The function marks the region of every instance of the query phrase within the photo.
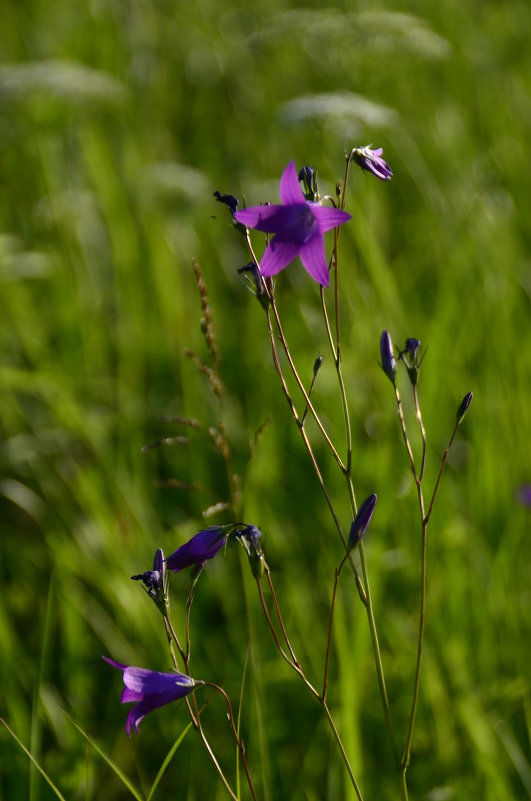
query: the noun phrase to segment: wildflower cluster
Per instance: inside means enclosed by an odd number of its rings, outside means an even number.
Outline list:
[[[199,688],[208,686],[225,699],[230,730],[240,757],[252,798],[257,798],[241,733],[235,723],[230,700],[223,687],[209,680],[193,678],[190,665],[190,612],[200,575],[211,560],[237,542],[246,553],[262,611],[278,655],[300,679],[305,690],[318,702],[337,746],[357,801],[363,801],[362,792],[328,700],[336,595],[345,567],[349,570],[367,620],[382,706],[382,718],[397,771],[402,801],[408,798],[407,781],[419,694],[426,605],[427,529],[450,447],[471,403],[472,393],[466,393],[457,410],[455,424],[428,502],[424,498],[427,440],[419,401],[419,377],[426,351],[418,338],[408,337],[402,350],[396,350],[389,331],[383,330],[380,339],[380,364],[394,391],[397,417],[417,493],[421,550],[421,577],[418,606],[419,622],[416,662],[412,667],[411,705],[408,723],[400,743],[387,688],[377,620],[373,606],[365,541],[379,498],[371,491],[358,506],[356,499],[352,434],[349,405],[342,368],[338,280],[338,230],[352,218],[345,209],[347,187],[352,163],[385,183],[394,175],[380,148],[353,147],[346,156],[344,181],[336,184],[336,196],[320,196],[316,169],[307,165],[298,171],[294,161],[289,161],[280,178],[280,203],[255,205],[243,209],[234,194],[213,193],[217,201],[229,209],[234,230],[244,237],[249,261],[237,271],[245,276],[266,315],[266,330],[279,383],[314,473],[339,541],[328,619],[328,637],[323,645],[322,672],[318,682],[314,674],[302,666],[288,630],[263,548],[260,528],[252,524],[233,522],[202,529],[165,559],[161,549],[156,551],[152,569],[133,575],[162,615],[175,672],[168,673],[128,666],[104,656],[105,662],[122,672],[125,687],[120,702],[135,704],[127,716],[126,732],[138,731],[143,716],[155,709],[182,699],[230,798],[239,798],[207,739],[195,693]],[[320,353],[315,359],[310,383],[302,379],[283,327],[273,278],[297,259],[319,287],[324,336],[336,370],[338,398],[344,415],[346,455],[344,459],[314,399],[314,386],[324,358]],[[223,386],[218,371],[218,359],[205,287],[198,267],[194,263],[204,317],[202,327],[213,364],[207,366],[193,354],[189,354],[202,374],[206,375],[217,398],[222,400]],[[186,624],[183,645],[170,621],[169,574],[190,569],[192,574],[186,605]],[[340,520],[312,439],[318,435],[344,483],[350,513],[347,520]],[[235,521],[242,503],[242,489],[231,469],[231,448],[222,419],[217,428],[206,429],[226,465],[232,491],[231,501],[219,506],[232,509]],[[419,455],[412,446],[402,404],[399,372],[405,369],[421,445]],[[184,425],[203,430],[199,421],[177,418]],[[336,289],[331,299],[325,294],[333,274]],[[253,236],[262,241],[263,253],[258,259]],[[324,235],[333,230],[337,233],[328,240]],[[299,396],[294,397],[289,386],[295,386]]]

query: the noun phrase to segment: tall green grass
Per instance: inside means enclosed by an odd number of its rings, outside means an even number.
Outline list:
[[[428,347],[419,389],[429,442],[428,487],[434,481],[461,396],[472,389],[475,398],[444,477],[430,529],[426,655],[410,777],[412,798],[501,800],[530,797],[530,510],[517,501],[519,486],[530,482],[529,189],[529,14],[523,0],[410,4],[329,3],[243,2],[86,2],[4,4],[0,29],[0,330],[1,509],[0,712],[67,798],[130,798],[122,783],[60,711],[63,707],[146,794],[165,756],[188,723],[185,708],[164,708],[143,722],[141,736],[127,740],[117,678],[100,659],[101,654],[155,669],[169,668],[164,635],[149,604],[128,576],[148,568],[157,545],[169,552],[202,526],[201,511],[228,497],[225,469],[204,438],[192,435],[189,445],[140,451],[147,442],[184,432],[164,415],[193,415],[206,426],[217,424],[218,409],[206,383],[183,353],[185,346],[205,357],[192,262],[197,257],[209,290],[226,391],[225,414],[237,471],[243,476],[254,431],[269,417],[245,477],[243,517],[259,525],[298,656],[319,673],[333,576],[341,550],[276,380],[261,310],[235,273],[248,258],[212,193],[217,188],[254,202],[277,198],[279,175],[289,160],[316,165],[322,188],[332,192],[348,147],[371,142],[382,146],[395,174],[389,186],[355,173],[346,205],[354,218],[341,234],[343,350],[355,437],[354,479],[361,497],[375,490],[380,499],[367,544],[392,708],[398,732],[407,725],[416,642],[419,548],[415,501],[388,383],[377,364],[380,331],[388,327],[398,345],[413,335]],[[272,650],[245,565],[235,550],[209,567],[193,609],[195,674],[220,682],[237,698],[249,629],[251,653],[243,706],[243,732],[262,798],[279,800],[350,798],[341,764],[318,710]],[[399,794],[380,711],[366,622],[352,586],[345,580],[338,601],[329,702],[343,710],[338,722],[367,798],[394,799]],[[314,358],[325,348],[315,284],[294,264],[278,282],[279,303],[301,372],[310,378]],[[224,798],[223,790],[191,731],[161,781],[154,798]],[[49,799],[53,793],[5,729],[0,732],[0,798]],[[318,401],[336,438],[343,429],[330,358],[319,375]],[[213,701],[206,722],[223,759],[232,764],[222,711]],[[317,449],[335,501],[348,526],[348,501],[324,449]],[[174,580],[173,611],[180,626],[187,580]],[[162,486],[174,478],[193,488]]]

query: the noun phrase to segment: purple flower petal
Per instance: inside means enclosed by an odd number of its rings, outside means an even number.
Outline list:
[[[280,271],[296,258],[300,250],[300,246],[289,242],[278,241],[276,236],[269,244],[266,249],[260,262],[260,272],[262,276],[267,277],[273,276]]]
[[[379,148],[372,150],[370,146],[354,148],[352,152],[352,156],[355,162],[364,170],[370,171],[381,180],[390,180],[393,174],[389,165],[381,156],[383,149]]]
[[[248,227],[268,233],[276,233],[284,225],[285,213],[285,208],[281,205],[261,205],[250,207],[235,213],[234,217],[239,222]]]
[[[329,286],[329,273],[324,246],[324,241],[322,235],[315,235],[304,245],[300,248],[300,257],[304,267],[315,281],[324,286]]]
[[[287,206],[294,204],[306,204],[306,200],[299,183],[295,164],[292,160],[286,167],[281,177],[280,184],[280,197],[283,205]]]
[[[334,208],[327,207],[314,203],[309,205],[317,221],[319,230],[322,234],[332,229],[341,225],[351,219],[351,215],[347,212]]]
[[[226,535],[225,528],[220,526],[214,526],[199,532],[187,542],[181,546],[172,554],[166,560],[167,567],[175,573],[192,565],[199,565],[215,556],[226,542]]]

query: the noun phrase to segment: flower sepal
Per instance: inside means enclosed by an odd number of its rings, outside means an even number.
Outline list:
[[[145,572],[131,576],[131,580],[142,581],[144,590],[153,601],[163,616],[163,617],[169,617],[169,611],[168,579],[164,557],[162,549],[158,548],[155,554],[153,564],[153,569]]]
[[[258,580],[263,576],[267,566],[260,542],[261,540],[261,532],[259,528],[253,525],[248,525],[241,529],[236,529],[231,536],[234,536],[242,546],[246,552],[253,577]]]

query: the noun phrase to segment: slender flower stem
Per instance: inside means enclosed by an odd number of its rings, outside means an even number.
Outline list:
[[[422,439],[422,450],[421,467],[418,479],[421,483],[424,475],[426,457],[426,436],[421,414],[418,397],[417,385],[414,385],[413,389],[414,403],[416,415]]]
[[[367,601],[366,608],[377,674],[386,727],[394,759],[399,768],[401,763],[393,728],[382,660],[376,624],[368,574],[368,567],[363,542],[359,542],[359,550],[366,593],[367,593]]]
[[[278,602],[271,575],[270,569],[266,566],[265,573],[269,586],[278,620],[284,639],[294,664],[300,668],[300,664],[291,645],[286,631]]]
[[[395,395],[397,404],[397,412],[403,436],[405,446],[407,451],[415,481],[417,481],[417,473],[413,454],[409,440],[402,408],[402,403],[398,387],[394,384]]]
[[[167,634],[169,630],[169,632],[174,641],[176,645],[182,660],[186,666],[186,655],[182,647],[169,617],[164,618]],[[172,650],[170,646],[170,651]],[[171,647],[171,641],[170,644]]]
[[[385,722],[392,752],[397,766],[400,766],[400,758],[393,727],[382,659],[372,600],[367,562],[363,542],[359,548],[362,567],[363,581],[365,599],[364,604],[366,608],[377,675]],[[341,367],[340,344],[339,309],[336,292],[336,342],[334,348],[324,300],[324,294],[321,290],[321,300],[331,351],[335,358],[336,371],[344,417],[347,453],[345,473],[353,518],[357,512],[357,506],[351,472],[352,468],[352,436],[347,396]],[[348,176],[348,167],[351,159],[347,159],[344,193]],[[337,253],[336,255],[336,277],[337,275]],[[334,248],[337,249],[337,237]]]
[[[421,577],[420,600],[419,623],[418,643],[416,664],[412,702],[407,737],[401,762],[404,773],[406,772],[410,762],[411,748],[419,693],[423,648],[425,620],[426,596],[426,562],[427,528],[425,520],[423,515],[422,531],[421,554]],[[423,505],[421,500],[421,509],[422,511]]]
[[[340,573],[346,560],[346,555],[337,569],[336,569],[330,609],[329,622],[324,670],[322,697],[323,701],[326,701],[326,697],[328,682],[328,670],[331,645],[334,612],[335,608],[335,602]]]
[[[226,789],[231,797],[235,801],[239,801],[238,797],[235,794],[230,786],[216,757],[207,739],[203,729],[198,715],[196,720],[197,722],[196,728],[197,728],[203,743]]]
[[[261,277],[262,285],[266,294],[273,312],[278,331],[279,338],[295,379],[304,398],[306,406],[305,412],[309,409],[318,427],[340,468],[344,469],[343,463],[314,407],[295,366],[286,338],[284,334],[275,300],[274,293],[270,288],[265,278]],[[248,229],[246,227],[246,239],[249,251],[255,264],[257,270],[259,271],[259,262],[254,252]],[[272,328],[268,309],[268,325],[271,336]],[[281,368],[278,366],[277,371]]]
[[[274,296],[271,296],[271,304],[280,339],[291,370],[296,381],[307,405],[316,423],[341,470],[344,471],[345,467],[323,424],[318,415],[299,375],[290,352],[283,330],[274,298]]]
[[[336,726],[331,713],[327,705],[325,697],[325,693],[321,694],[315,689],[304,673],[298,662],[292,661],[283,649],[280,643],[267,608],[261,587],[259,579],[257,579],[257,585],[260,599],[264,612],[267,621],[278,649],[284,659],[301,678],[311,693],[319,702],[323,708],[329,724],[339,748],[353,787],[359,801],[363,801],[363,799],[347,754]],[[344,556],[342,566],[346,560],[347,556]],[[329,632],[329,642],[330,640],[330,630]]]
[[[233,801],[239,801],[238,797],[233,791],[225,775],[203,730],[200,718],[200,712],[193,691],[191,695],[192,701],[187,697],[185,700],[194,728],[198,731],[205,748],[222,782]],[[185,674],[190,675],[188,660],[180,644],[176,633],[171,622],[170,618],[165,616],[164,619],[165,628],[168,639],[171,658],[176,671],[178,671],[178,667],[172,643],[172,638],[176,645],[184,664]]]
[[[228,713],[227,715],[230,727],[241,757],[250,790],[254,801],[257,801],[257,797],[254,788],[247,762],[245,748],[237,732],[234,720],[234,717],[231,704],[227,694],[220,686],[210,682],[205,682],[205,686],[210,686],[220,693],[226,702]]]
[[[428,511],[425,518],[425,523],[427,524],[431,516],[434,502],[448,456],[451,447],[459,426],[459,422],[457,422],[450,438],[449,443],[444,453],[439,472],[435,485],[429,507]]]
[[[328,721],[337,743],[341,753],[348,772],[354,790],[359,801],[363,801],[363,797],[360,789],[358,785],[340,736],[330,711],[324,698],[319,697],[319,700],[325,712]]]
[[[284,660],[292,667],[296,669],[300,673],[300,666],[293,661],[283,648],[281,644],[270,615],[263,593],[260,581],[257,577],[256,582],[260,600],[266,621],[272,634],[276,646]]]
[[[165,628],[170,654],[174,668],[178,673],[178,665],[174,650],[172,637],[174,634],[176,638],[175,632],[172,633],[173,629],[172,628],[171,622],[168,616],[164,616],[164,622]],[[185,656],[184,655],[181,649],[179,644],[177,644],[181,657]]]

